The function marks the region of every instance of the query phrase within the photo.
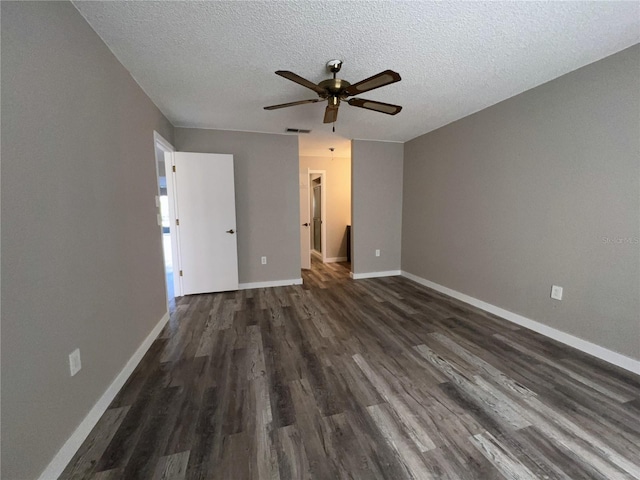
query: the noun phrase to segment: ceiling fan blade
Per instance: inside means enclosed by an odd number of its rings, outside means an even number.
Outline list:
[[[348,100],[348,104],[354,106],[375,111],[391,115],[394,115],[398,113],[402,110],[401,106],[390,104],[359,98],[353,98]]]
[[[325,110],[325,114],[323,123],[332,123],[336,121],[337,119],[338,111],[338,107],[329,105],[330,106],[327,106]]]
[[[356,95],[362,93],[387,85],[400,81],[401,79],[399,74],[391,70],[385,70],[385,71],[349,86],[344,91],[345,94],[349,95]]]
[[[317,98],[319,99],[313,99],[297,101],[288,103],[275,105],[264,107],[265,110],[273,110],[297,105],[320,102],[322,99]]]
[[[326,94],[326,91],[317,85],[310,81],[292,72],[288,71],[280,71],[275,71],[276,74],[301,85],[314,91],[319,94]]]

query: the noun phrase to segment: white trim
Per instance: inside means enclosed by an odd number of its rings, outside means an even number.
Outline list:
[[[300,269],[311,269],[311,232],[312,226],[311,222],[310,201],[310,177],[307,169],[299,174],[299,196],[300,200],[299,204],[300,208],[299,214],[300,226]]]
[[[313,195],[313,187],[310,176],[316,174],[320,175],[321,179],[320,185],[321,197],[321,246],[322,250],[320,253],[322,262],[326,264],[326,237],[327,239],[326,230],[327,223],[326,216],[327,181],[326,170],[320,170],[308,169],[310,195]],[[313,222],[313,216],[310,215],[310,221]],[[311,251],[312,255],[314,251],[312,247]]]
[[[347,261],[347,257],[346,256],[344,257],[330,257],[325,259],[325,263],[332,263],[345,262]]]
[[[170,318],[169,312],[166,312],[135,352],[123,368],[62,447],[41,474],[38,480],[46,480],[57,479],[83,443],[109,406],[117,394],[124,385]]]
[[[167,194],[169,202],[169,210],[170,232],[172,255],[174,294],[175,297],[182,296],[182,283],[179,274],[180,268],[179,245],[179,238],[176,223],[175,177],[172,170],[175,165],[174,153],[176,151],[172,144],[162,137],[158,132],[154,130],[154,157],[157,147],[165,153],[165,166],[167,182]],[[158,181],[158,160],[156,157],[156,181]],[[166,293],[168,303],[169,303],[168,292]],[[158,196],[160,193],[158,184]]]
[[[299,285],[303,284],[302,278],[297,278],[295,279],[281,280],[260,282],[244,283],[240,283],[238,289],[241,290],[261,288],[265,288],[282,286]]]
[[[154,143],[156,143],[160,144],[163,149],[166,150],[171,151],[175,151],[175,147],[161,135],[156,131],[154,129]]]
[[[493,314],[511,322],[529,329],[555,340],[636,374],[640,374],[640,361],[608,349],[588,341],[523,316],[509,311],[425,279],[405,271],[401,271],[403,276],[420,284]]]
[[[399,270],[394,270],[392,271],[369,272],[365,273],[356,273],[350,272],[350,276],[355,280],[359,279],[376,278],[380,277],[397,276],[403,273]]]

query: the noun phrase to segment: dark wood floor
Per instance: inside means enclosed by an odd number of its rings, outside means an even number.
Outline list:
[[[317,265],[303,276],[305,285],[178,298],[172,319],[63,474],[63,479],[336,479],[340,478],[381,479],[607,479],[640,478],[640,378],[399,277],[351,281],[344,264]]]

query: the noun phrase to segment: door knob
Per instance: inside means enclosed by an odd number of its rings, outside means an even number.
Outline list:
[[[231,234],[233,234],[236,232],[232,229],[229,230],[225,232]]]
[[[303,223],[305,224],[301,224],[306,227],[310,226],[310,224],[308,223]]]

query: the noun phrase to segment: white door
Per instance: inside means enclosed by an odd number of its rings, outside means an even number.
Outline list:
[[[311,269],[310,260],[310,203],[309,180],[309,173],[307,172],[300,174],[300,224],[301,260],[301,269]]]
[[[234,290],[238,290],[238,277],[233,159],[233,155],[175,152],[176,202],[176,216],[178,224],[180,268],[183,294],[191,294]]]

